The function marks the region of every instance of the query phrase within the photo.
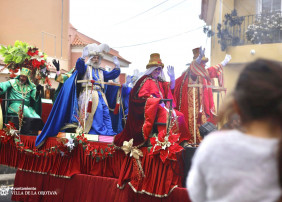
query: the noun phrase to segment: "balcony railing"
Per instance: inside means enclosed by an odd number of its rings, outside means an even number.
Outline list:
[[[278,43],[282,43],[282,14],[280,10],[275,12],[270,12],[254,15],[242,16],[243,22],[239,25],[232,26],[228,25],[226,27],[230,35],[230,40],[226,41],[228,46],[234,46],[251,44],[255,44]]]

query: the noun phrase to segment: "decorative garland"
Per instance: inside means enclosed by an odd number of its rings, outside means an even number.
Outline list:
[[[21,142],[20,137],[18,134],[19,131],[17,130],[12,122],[8,122],[10,123],[4,125],[7,127],[0,131],[0,142],[5,144],[13,140],[14,143],[17,149],[21,152],[39,157],[43,156],[45,157],[54,156],[60,154],[63,156],[69,156],[75,146],[81,145],[87,156],[90,156],[98,162],[110,156],[111,158],[115,151],[113,145],[109,145],[104,149],[98,149],[90,145],[89,141],[87,139],[84,134],[80,134],[76,136],[73,135],[70,139],[56,138],[59,144],[55,146],[48,148],[39,150],[35,148],[31,148],[25,145]]]

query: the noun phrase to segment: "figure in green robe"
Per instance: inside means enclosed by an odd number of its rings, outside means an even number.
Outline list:
[[[39,106],[40,104],[40,98],[39,91],[37,94],[37,89],[35,84],[32,83],[29,77],[29,75],[31,71],[27,68],[23,67],[21,71],[20,75],[15,78],[5,82],[0,83],[0,94],[3,94],[7,92],[7,99],[24,99],[23,117],[36,118],[40,118],[40,115],[39,117],[41,107]],[[17,115],[19,111],[19,110],[22,106],[22,101],[9,101],[9,105],[7,110],[9,114],[13,114]]]

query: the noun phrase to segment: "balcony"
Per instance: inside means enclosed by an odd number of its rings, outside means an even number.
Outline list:
[[[282,15],[281,11],[270,12],[266,12],[256,15],[241,16],[237,16],[236,9],[230,14],[226,14],[223,23],[223,27],[220,23],[217,27],[218,31],[217,35],[219,39],[219,43],[221,44],[221,49],[225,50],[227,46],[237,46],[255,44],[259,44],[282,43]]]

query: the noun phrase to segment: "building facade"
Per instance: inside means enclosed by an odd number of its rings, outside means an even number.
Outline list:
[[[233,57],[228,65],[224,68],[225,86],[229,92],[231,92],[237,80],[239,74],[245,64],[259,58],[274,59],[272,60],[282,61],[281,52],[282,54],[282,14],[281,16],[282,0],[202,0],[202,9],[200,18],[203,19],[215,34],[211,39],[211,55],[210,57],[212,65],[217,64],[224,58],[225,54],[229,54]],[[222,29],[218,29],[219,25]],[[221,38],[217,36],[219,34]]]
[[[69,0],[56,0],[40,1],[36,0],[16,1],[12,1],[0,0],[0,17],[1,21],[0,44],[5,46],[9,45],[13,45],[16,40],[26,42],[31,45],[35,46],[48,55],[47,61],[51,64],[53,59],[60,60],[61,72],[68,72],[74,65],[77,58],[81,56],[82,50],[84,46],[90,43],[100,43],[93,39],[79,32],[74,28],[70,24]],[[102,62],[102,66],[110,70],[114,65],[111,57],[116,56],[119,58],[122,68],[128,68],[130,63],[119,55],[118,51],[112,49]],[[0,82],[8,79],[7,71],[5,72],[0,72]],[[56,88],[58,84],[51,78],[52,87]],[[52,78],[55,76],[55,68],[51,65]],[[119,80],[124,83],[125,75],[121,75]],[[0,55],[0,66],[4,66],[2,59]]]

